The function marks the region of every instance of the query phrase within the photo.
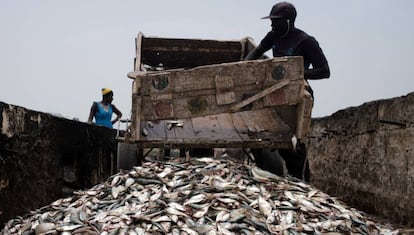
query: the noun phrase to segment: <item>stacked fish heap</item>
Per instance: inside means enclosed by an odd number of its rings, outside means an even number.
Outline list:
[[[3,229],[2,234],[397,234],[398,230],[392,231],[366,217],[361,212],[346,206],[339,201],[305,183],[292,179],[281,178],[253,166],[237,164],[229,160],[208,158],[199,158],[188,161],[148,162],[126,173],[119,173],[110,177],[105,183],[97,185],[89,190],[76,192],[74,196],[58,200],[23,217],[10,220]]]

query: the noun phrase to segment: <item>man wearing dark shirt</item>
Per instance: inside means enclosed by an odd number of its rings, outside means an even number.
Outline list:
[[[260,58],[265,52],[271,49],[274,57],[289,56],[302,56],[304,61],[304,76],[305,80],[329,78],[330,72],[327,60],[316,39],[299,29],[295,27],[294,23],[297,15],[295,7],[291,3],[285,2],[281,2],[274,5],[271,10],[270,15],[261,19],[270,19],[272,29],[262,40],[259,45],[246,56],[245,60],[252,60]],[[304,144],[299,144],[297,151],[284,150],[280,149],[278,151],[285,161],[288,173],[298,178],[309,181],[309,172],[306,157],[306,150]],[[273,159],[278,157],[277,153],[271,155],[269,151],[255,149],[251,151],[255,154],[257,165],[267,165],[272,162],[278,162]],[[313,96],[313,92],[308,83],[305,89]],[[281,173],[276,170],[281,168],[276,166],[272,173]],[[273,169],[266,169],[271,171]]]
[[[304,76],[306,80],[329,78],[330,74],[328,63],[318,43],[314,37],[310,36],[301,30],[295,27],[294,24],[296,17],[296,9],[292,4],[285,2],[274,4],[269,16],[263,17],[263,19],[270,19],[271,21],[272,30],[263,38],[259,45],[246,56],[245,60],[250,60],[257,59],[267,51],[271,49],[274,57],[287,56],[303,56],[305,69]],[[309,68],[311,64],[313,68]]]

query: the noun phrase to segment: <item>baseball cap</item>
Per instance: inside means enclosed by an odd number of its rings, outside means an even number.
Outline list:
[[[261,18],[263,19],[267,19],[284,18],[288,18],[292,20],[294,20],[295,19],[297,14],[296,11],[295,7],[290,3],[286,2],[282,2],[275,4],[272,8],[270,14],[267,16]]]

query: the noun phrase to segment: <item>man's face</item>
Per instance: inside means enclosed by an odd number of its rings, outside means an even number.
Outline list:
[[[278,36],[282,37],[286,36],[289,30],[290,25],[289,24],[289,19],[285,18],[274,18],[276,19],[271,19],[271,23],[272,31],[276,33]]]

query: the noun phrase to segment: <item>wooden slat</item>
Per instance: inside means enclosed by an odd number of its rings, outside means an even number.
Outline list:
[[[236,105],[231,108],[231,111],[234,112],[251,103],[268,95],[281,88],[285,86],[289,83],[289,80],[282,80],[276,84],[260,92],[255,95],[250,97]]]
[[[230,139],[237,140],[241,140],[241,138],[236,129],[233,122],[232,114],[228,113],[223,113],[225,114],[221,114],[217,115],[217,117],[218,123],[220,127],[220,132],[223,139]]]
[[[139,32],[136,38],[136,45],[135,43],[136,49],[136,55],[135,60],[134,71],[141,71],[142,55],[141,57],[142,48],[142,44],[143,34],[140,32]]]
[[[217,117],[214,115],[210,115],[212,116],[201,117],[197,117],[192,119],[193,126],[195,134],[196,137],[202,139],[210,139],[212,140],[223,139],[220,135],[220,128]]]
[[[268,127],[267,123],[271,117],[264,112],[266,110],[258,110],[254,112],[247,112],[249,111],[241,112],[241,115],[243,119],[243,120],[247,127],[250,136],[251,135],[257,135],[257,133],[266,131],[270,131],[270,127]]]
[[[135,141],[139,141],[141,136],[140,132],[141,128],[140,125],[142,114],[142,97],[138,94],[141,87],[141,80],[140,78],[136,78],[133,83],[132,100],[132,130],[131,128],[132,134],[132,139]]]
[[[236,98],[234,90],[234,85],[232,77],[226,76],[221,76],[217,75],[215,78],[216,96],[216,101],[217,105],[222,105],[231,104],[235,102]]]
[[[143,136],[142,138],[148,140],[166,140],[167,138],[166,125],[166,121],[164,120],[160,120],[162,121],[152,121],[150,122],[146,121],[142,122],[147,130],[148,134],[147,136]],[[142,129],[141,131],[141,136],[142,134]]]
[[[244,121],[243,117],[241,112],[237,113],[233,113],[232,116],[232,120],[235,128],[240,137],[244,140],[248,140],[249,139],[248,132],[248,127]]]
[[[194,130],[193,123],[191,119],[182,119],[181,122],[183,122],[183,126],[181,127],[174,127],[175,135],[178,141],[179,140],[185,141],[187,140],[196,139],[196,134],[195,136]]]
[[[253,138],[278,140],[282,139],[289,140],[293,133],[292,129],[285,123],[281,120],[277,113],[270,109],[262,109],[264,110],[250,111],[246,111],[234,114],[234,116],[241,120],[238,121],[241,122],[245,125],[246,130],[248,134],[248,138]]]
[[[310,94],[306,91],[301,103],[299,104],[298,111],[297,119],[296,136],[297,138],[301,139],[307,135],[310,129],[311,123],[311,115],[313,104],[313,100]]]

